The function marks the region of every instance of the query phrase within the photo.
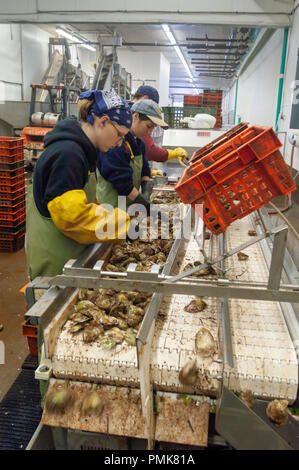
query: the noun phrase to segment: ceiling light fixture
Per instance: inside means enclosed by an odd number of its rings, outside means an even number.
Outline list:
[[[192,73],[180,48],[175,39],[173,34],[170,30],[169,26],[167,24],[163,24],[161,25],[168,38],[169,39],[171,44],[173,45],[176,52],[181,61],[184,66],[187,73],[190,78],[190,79],[193,83],[193,77]],[[200,93],[198,89],[197,89],[195,85],[193,85],[193,86],[195,90],[198,94]]]
[[[84,41],[84,39],[80,37],[76,36],[61,28],[56,28],[56,33],[59,35],[63,36],[68,39],[74,42],[83,41]],[[96,51],[96,48],[84,42],[78,45],[94,52]]]

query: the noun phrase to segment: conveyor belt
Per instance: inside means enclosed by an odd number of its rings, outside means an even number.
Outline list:
[[[298,370],[295,352],[280,308],[279,303],[242,300],[229,300],[234,366],[233,370],[227,366],[222,372],[222,364],[214,361],[221,358],[223,346],[219,341],[222,332],[218,331],[217,316],[219,301],[215,298],[206,298],[208,307],[198,314],[184,312],[184,308],[194,297],[173,295],[165,298],[156,321],[154,340],[152,345],[151,376],[155,390],[216,396],[221,383],[214,377],[223,375],[225,386],[234,391],[251,390],[258,396],[268,398],[286,398],[291,402],[296,398],[298,381]],[[138,387],[139,381],[136,352],[135,348],[124,343],[116,347],[112,352],[103,350],[98,344],[86,344],[78,337],[71,335],[66,324],[60,335],[52,360],[54,376],[61,378],[70,378],[74,380],[91,381],[109,384]],[[209,329],[218,343],[218,352],[213,361],[199,363],[201,370],[200,379],[195,386],[184,386],[178,381],[179,372],[185,363],[195,355],[194,346],[195,335],[201,326]],[[227,260],[227,278],[254,281],[266,281],[268,274],[267,268],[259,245],[255,244],[244,251],[250,256],[247,261],[239,261],[236,254]],[[253,228],[250,216],[234,223],[227,231],[228,250],[248,239],[248,230]],[[181,263],[181,270],[187,263],[202,259],[196,241],[192,238],[188,244],[184,258]]]
[[[230,390],[239,392],[248,389],[258,396],[267,398],[285,398],[292,402],[296,398],[298,382],[298,369],[295,351],[278,303],[234,299],[229,302],[230,319],[232,330],[232,337],[234,368],[226,367],[223,374],[225,384]],[[155,388],[179,392],[216,395],[220,384],[210,377],[222,375],[222,367],[220,363],[202,364],[201,379],[193,386],[182,386],[178,379],[179,371],[187,361],[195,357],[195,336],[200,327],[208,328],[216,340],[218,339],[217,320],[217,311],[220,307],[216,298],[205,298],[208,306],[204,311],[196,314],[185,312],[184,308],[194,297],[175,295],[164,300],[164,306],[160,311],[157,321],[152,351],[152,369]],[[247,261],[239,261],[237,254],[227,259],[227,278],[253,281],[267,281],[268,272],[260,246],[256,243],[244,251],[250,256]],[[227,231],[228,250],[235,248],[248,238],[248,230],[253,228],[250,216],[236,222]],[[182,269],[187,263],[203,259],[194,240],[190,240],[182,265]],[[223,348],[220,343],[218,353]]]

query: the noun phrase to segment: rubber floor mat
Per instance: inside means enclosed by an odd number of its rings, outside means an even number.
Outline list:
[[[41,398],[40,399],[39,381],[34,378],[34,370],[24,369],[20,373],[0,404],[0,450],[24,450],[29,442],[41,419],[42,411],[40,404]]]

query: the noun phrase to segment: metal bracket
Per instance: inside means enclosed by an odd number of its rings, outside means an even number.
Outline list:
[[[46,358],[45,355],[45,348],[43,343],[41,350],[41,356],[40,363],[38,367],[35,371],[35,379],[41,380],[48,381],[52,375],[52,362],[51,360]]]

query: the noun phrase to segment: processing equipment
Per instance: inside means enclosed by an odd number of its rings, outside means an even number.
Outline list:
[[[208,447],[228,447],[236,449],[298,449],[298,422],[289,410],[298,400],[299,325],[295,310],[299,299],[297,270],[286,248],[288,228],[285,224],[273,227],[265,209],[261,207],[226,227],[225,232],[215,235],[192,208],[178,203],[176,207],[181,215],[172,226],[176,228],[167,257],[158,263],[157,258],[144,269],[128,258],[121,267],[112,270],[110,260],[115,250],[112,244],[100,244],[90,247],[76,260],[70,260],[65,266],[62,274],[53,278],[36,278],[27,289],[27,298],[32,307],[26,312],[31,321],[39,324],[43,340],[40,363],[35,376],[47,389],[47,395],[60,390],[69,390],[73,397],[73,405],[61,412],[52,412],[45,405],[41,422],[29,445],[29,449],[55,448],[82,449],[88,448],[107,449],[200,449]],[[70,330],[70,320],[74,307],[82,296],[82,290],[127,294],[134,291],[151,294],[135,339],[130,344],[124,341],[107,350],[97,342],[85,343],[81,333],[74,335]],[[105,405],[99,415],[85,416],[82,412],[82,399],[92,391],[98,391]],[[164,201],[175,202],[173,186],[154,187],[153,198],[164,213],[167,209]],[[268,417],[268,405],[275,400],[289,406],[284,424],[279,425]],[[207,338],[208,348],[203,347],[203,336]],[[147,263],[151,256],[145,252]]]

